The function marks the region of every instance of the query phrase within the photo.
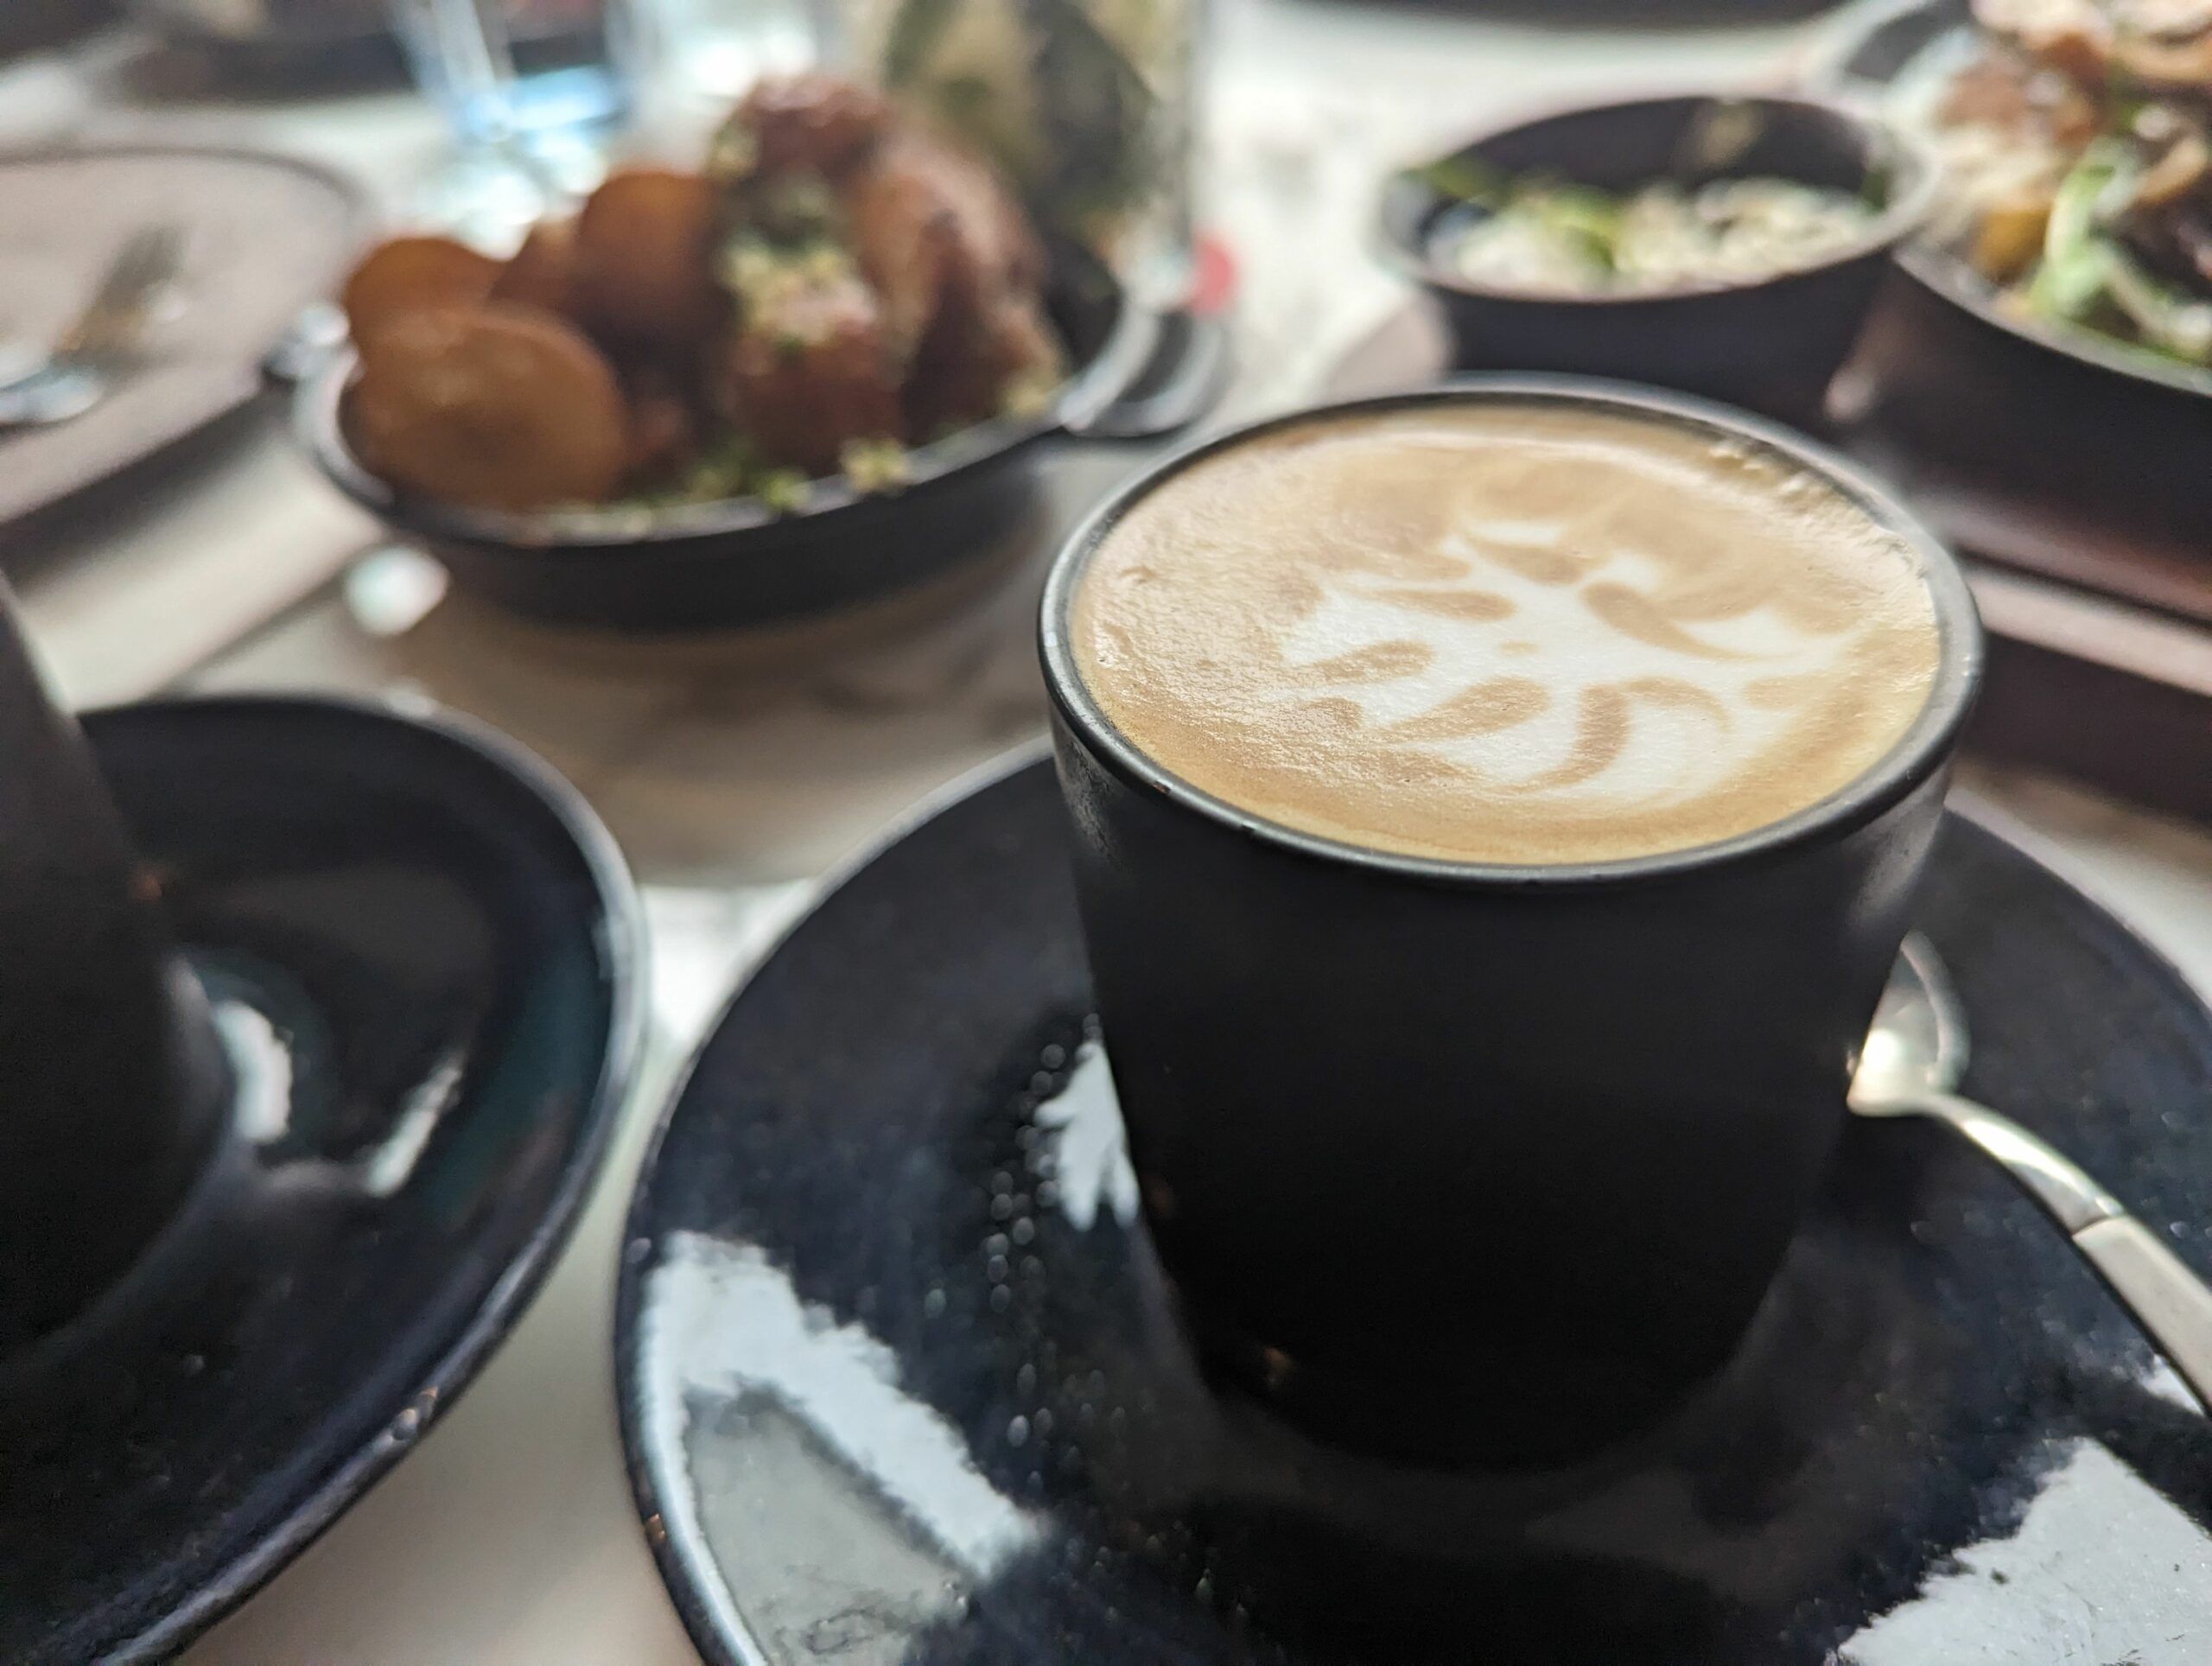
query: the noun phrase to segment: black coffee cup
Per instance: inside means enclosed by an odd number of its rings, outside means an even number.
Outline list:
[[[1285,829],[1179,780],[1117,732],[1084,684],[1069,644],[1068,612],[1090,556],[1136,501],[1197,461],[1315,416],[1306,411],[1213,439],[1164,462],[1096,513],[1062,550],[1045,592],[1041,648],[1096,991],[1154,1243],[1208,1358],[1333,1440],[1408,1455],[1513,1464],[1577,1454],[1651,1424],[1729,1358],[1819,1186],[1845,1116],[1844,1092],[1939,824],[1947,772],[1980,671],[1980,627],[1961,572],[1930,533],[1847,464],[1782,429],[1702,402],[1576,378],[1473,378],[1434,390],[1331,408],[1332,417],[1497,398],[1641,414],[1764,450],[1829,482],[1916,553],[1934,599],[1940,658],[1928,703],[1893,750],[1843,791],[1754,833],[1689,850],[1593,864],[1487,866],[1384,854]]]
[[[0,1354],[57,1329],[116,1282],[175,1215],[205,1165],[227,1098],[228,1074],[203,997],[163,929],[151,879],[137,864],[117,811],[76,724],[49,699],[27,650],[5,584],[0,584]]]

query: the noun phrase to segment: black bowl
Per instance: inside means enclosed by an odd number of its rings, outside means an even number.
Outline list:
[[[2049,323],[2003,307],[1999,289],[1961,257],[1927,241],[1913,241],[1897,250],[1898,264],[1917,284],[1941,297],[1999,340],[2110,378],[2138,385],[2141,391],[2178,393],[2200,408],[2212,395],[2212,368],[2171,359],[2095,330]],[[1955,49],[1974,26],[1966,0],[1910,0],[1910,3],[1880,16],[1823,74],[1843,96],[1865,104],[1887,100],[1923,68],[1929,56]]]
[[[1477,210],[1440,188],[1428,168],[1395,174],[1384,188],[1381,223],[1388,257],[1439,302],[1454,337],[1456,367],[1552,371],[1600,375],[1681,389],[1802,422],[1817,415],[1825,390],[1856,342],[1891,251],[1922,226],[1935,200],[1935,169],[1926,154],[1876,118],[1809,99],[1749,96],[1725,100],[1757,116],[1756,133],[1717,177],[1775,177],[1874,198],[1881,211],[1859,238],[1828,259],[1766,277],[1645,292],[1567,296],[1478,283],[1439,258],[1438,238]],[[1696,124],[1710,118],[1717,95],[1684,95],[1578,107],[1479,137],[1439,161],[1476,161],[1503,175],[1543,174],[1619,193],[1663,177]]]
[[[246,696],[151,703],[88,715],[85,737],[226,1040],[236,1091],[191,1200],[124,1277],[79,1317],[0,1358],[0,1662],[28,1666],[163,1662],[296,1555],[438,1423],[520,1317],[561,1248],[606,1157],[645,1030],[643,914],[613,843],[572,786],[482,726],[427,709],[311,697]],[[119,1171],[125,1154],[88,1146],[79,1160]]]
[[[427,550],[465,587],[518,613],[560,622],[652,633],[747,625],[814,614],[904,588],[987,549],[1031,504],[1039,443],[1057,437],[1132,439],[1168,433],[1194,419],[1212,400],[1224,367],[1217,328],[1136,307],[1095,258],[1065,248],[1056,252],[1046,301],[1075,369],[1039,412],[996,418],[913,451],[911,480],[895,490],[862,494],[840,479],[816,482],[804,507],[782,513],[752,498],[655,508],[615,505],[521,514],[470,509],[399,493],[368,470],[351,449],[341,417],[344,396],[359,367],[350,346],[322,356],[301,379],[295,398],[296,433],[327,479],[402,539]]]
[[[2029,468],[2040,487],[2079,499],[2101,518],[2179,539],[2212,540],[2212,511],[2201,487],[2209,435],[2212,433],[2212,369],[2166,359],[2094,331],[2044,323],[2005,308],[1999,289],[1963,259],[1929,239],[1913,238],[1897,250],[1897,277],[1883,316],[1897,346],[1876,356],[1883,423],[1930,455],[2014,477]],[[1967,0],[1905,0],[1872,17],[1815,76],[1837,96],[1871,106],[1895,100],[1922,76],[1965,49],[1974,26]]]

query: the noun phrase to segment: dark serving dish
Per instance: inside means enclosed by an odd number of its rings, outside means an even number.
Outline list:
[[[2065,444],[2035,444],[2033,465],[2039,475],[2058,469],[2066,487],[2168,501],[2201,531],[2201,435],[2212,412],[2212,370],[2167,360],[2089,330],[2063,328],[2005,312],[1995,288],[1965,261],[1929,243],[1909,238],[1897,249],[1897,305],[1920,345],[1914,365],[1883,370],[1888,403],[1920,442],[1990,455],[2015,466],[2028,429],[2040,442],[2062,438]],[[1872,108],[1891,101],[1942,56],[1962,50],[1974,26],[1967,0],[1910,0],[1878,16],[1815,78],[1824,90]]]
[[[912,452],[912,479],[895,490],[861,494],[841,479],[816,482],[804,508],[781,513],[753,498],[660,507],[614,505],[521,514],[471,509],[400,494],[357,460],[344,433],[342,401],[359,364],[349,346],[326,356],[300,382],[295,410],[297,435],[327,478],[395,533],[435,554],[458,582],[516,611],[549,620],[646,632],[753,624],[822,611],[904,588],[986,549],[1030,504],[1039,443],[1058,437],[1132,440],[1174,431],[1200,415],[1217,391],[1223,366],[1220,335],[1208,327],[1137,307],[1096,258],[1065,247],[1056,251],[1046,300],[1075,369],[1039,413],[998,417]],[[1180,352],[1162,376],[1162,359]]]
[[[1927,156],[1873,116],[1812,99],[1694,94],[1580,106],[1478,137],[1438,162],[1477,162],[1505,176],[1540,174],[1620,193],[1665,178],[1686,141],[1721,101],[1756,116],[1754,136],[1709,178],[1770,177],[1873,198],[1879,212],[1857,238],[1827,258],[1767,277],[1650,291],[1567,295],[1483,283],[1456,270],[1440,256],[1439,238],[1482,212],[1441,189],[1427,168],[1400,171],[1385,184],[1380,218],[1387,257],[1435,298],[1452,329],[1456,367],[1553,371],[1602,375],[1681,389],[1802,421],[1817,413],[1827,386],[1856,341],[1890,252],[1920,227],[1935,202],[1935,169]]]
[[[621,1433],[650,1545],[700,1653],[716,1666],[861,1658],[916,1666],[1965,1666],[1966,1662],[2198,1663],[2212,1635],[2212,1425],[2179,1395],[2072,1248],[1998,1172],[1939,1129],[1853,1122],[1751,1339],[1709,1399],[1648,1441],[1564,1470],[1495,1472],[1374,1463],[1312,1440],[1200,1376],[1137,1204],[1070,886],[1068,814],[1048,765],[1036,762],[951,805],[853,871],[755,971],[706,1040],[661,1125],[624,1234],[615,1339]],[[2178,972],[1993,824],[1951,815],[1915,917],[1957,976],[1974,1039],[1966,1091],[2004,1106],[2152,1210],[2195,1267],[2212,1269],[2212,1019]],[[1440,1326],[1483,1323],[1440,1307]]]
[[[324,3],[229,6],[218,0],[122,0],[121,10],[158,42],[193,53],[226,77],[250,83],[304,82],[320,86],[398,80],[406,74],[404,56],[387,24],[385,8],[358,0],[324,0]]]
[[[189,53],[223,81],[254,86],[328,91],[403,80],[409,75],[406,54],[392,25],[392,9],[383,0],[109,0],[108,10],[119,10],[160,44]],[[597,7],[570,4],[511,6],[506,28],[511,42],[529,67],[596,47]]]
[[[632,1080],[645,1022],[643,913],[613,842],[572,787],[512,743],[465,718],[323,697],[249,696],[159,702],[89,714],[83,727],[96,761],[226,1039],[236,1091],[192,1199],[126,1276],[75,1319],[0,1358],[0,1662],[28,1666],[164,1662],[289,1562],[433,1429],[525,1311],[590,1192]],[[111,1173],[124,1157],[94,1148],[84,1158]]]

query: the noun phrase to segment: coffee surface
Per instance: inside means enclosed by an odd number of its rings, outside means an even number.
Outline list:
[[[1677,421],[1602,408],[1494,400],[1313,422],[1215,454],[1166,479],[1110,528],[1078,577],[1069,618],[1078,674],[1115,728],[1171,773],[1243,810],[1291,828],[1382,851],[1484,863],[1556,864],[1619,860],[1713,843],[1781,821],[1849,785],[1889,753],[1927,703],[1940,653],[1934,603],[1912,549],[1823,478],[1753,442]]]

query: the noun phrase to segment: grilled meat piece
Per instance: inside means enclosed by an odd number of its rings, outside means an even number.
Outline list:
[[[721,356],[715,379],[715,402],[727,417],[745,432],[766,460],[817,475],[836,472],[842,451],[855,440],[903,440],[899,368],[887,345],[881,312],[872,292],[850,270],[809,270],[804,262],[793,261],[784,282],[757,281],[748,286],[741,324]]]

